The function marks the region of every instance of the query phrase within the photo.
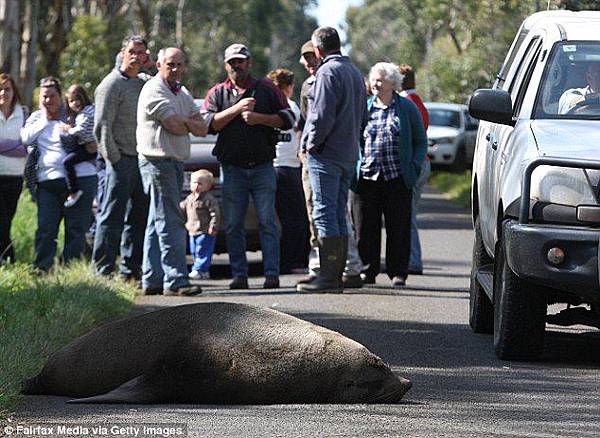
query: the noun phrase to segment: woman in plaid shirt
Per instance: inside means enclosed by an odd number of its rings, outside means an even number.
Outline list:
[[[418,178],[426,152],[427,142],[422,118],[415,104],[397,93],[401,86],[403,78],[397,66],[391,63],[377,63],[370,70],[369,79],[372,95],[368,100],[367,105],[369,116],[363,135],[361,146],[362,157],[360,167],[360,174],[353,199],[353,211],[357,234],[359,253],[367,269],[365,273],[365,283],[374,283],[380,268],[380,260],[382,215],[385,220],[387,238],[386,243],[386,258],[387,274],[390,278],[394,287],[404,287],[407,278],[410,249],[410,228],[412,188]]]

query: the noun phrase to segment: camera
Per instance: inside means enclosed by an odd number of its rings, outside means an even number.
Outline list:
[[[272,137],[272,141],[275,145],[276,144],[280,142],[290,142],[292,137],[291,138],[291,133],[286,133],[281,131],[277,129],[273,129]]]

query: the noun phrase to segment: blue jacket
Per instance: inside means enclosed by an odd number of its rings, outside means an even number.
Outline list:
[[[358,151],[363,129],[366,123],[366,92],[363,78],[360,72],[352,63],[348,57],[340,54],[333,54],[326,57],[318,68],[313,86],[308,96],[308,113],[302,136],[302,148],[312,155],[317,155],[330,159],[342,162],[356,162],[358,158]]]
[[[396,116],[398,117],[400,126],[400,164],[402,177],[408,189],[412,189],[420,174],[422,165],[427,151],[427,138],[423,123],[422,117],[417,107],[412,101],[394,93],[394,103]],[[376,97],[372,95],[367,102],[367,111],[370,112]],[[364,145],[364,137],[361,137],[361,152]]]

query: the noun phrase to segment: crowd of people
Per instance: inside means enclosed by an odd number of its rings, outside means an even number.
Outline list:
[[[181,48],[161,48],[153,64],[146,40],[138,35],[125,38],[114,68],[96,88],[93,103],[82,86],[71,84],[63,98],[60,80],[49,76],[39,83],[39,109],[27,117],[14,80],[7,74],[0,75],[0,262],[15,261],[10,229],[24,180],[38,205],[34,266],[43,272],[51,269],[55,260],[59,224],[64,219],[65,233],[62,260],[66,263],[83,255],[87,233],[93,233],[92,265],[98,275],[115,275],[139,281],[144,294],[197,295],[203,289],[189,280],[207,279],[217,234],[225,232],[232,275],[231,289],[249,288],[244,221],[251,197],[258,219],[266,289],[279,288],[279,274],[309,272],[297,285],[298,292],[333,293],[374,283],[380,271],[382,218],[386,228],[386,272],[394,287],[404,287],[408,275],[423,272],[416,222],[418,199],[429,172],[426,150],[427,113],[415,90],[414,70],[409,66],[377,62],[365,78],[342,51],[337,30],[323,26],[300,48],[300,60],[309,75],[302,83],[299,106],[293,100],[295,81],[292,71],[277,68],[261,79],[251,75],[252,56],[245,44],[231,44],[224,52],[225,81],[210,88],[200,109],[182,82],[187,60]],[[218,134],[213,153],[220,162],[221,204],[210,193],[215,177],[205,169],[191,174],[190,195],[181,202],[184,161],[190,157],[190,135],[201,136]],[[194,264],[189,272],[185,256],[188,241]],[[91,207],[95,198],[97,207],[94,221]]]

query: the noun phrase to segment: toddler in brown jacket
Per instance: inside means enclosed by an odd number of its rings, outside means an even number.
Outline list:
[[[191,193],[180,204],[185,220],[185,226],[189,236],[190,251],[193,257],[193,265],[189,277],[193,279],[209,279],[209,271],[221,217],[218,201],[210,192],[213,185],[213,175],[210,171],[202,169],[192,173],[190,183]]]

